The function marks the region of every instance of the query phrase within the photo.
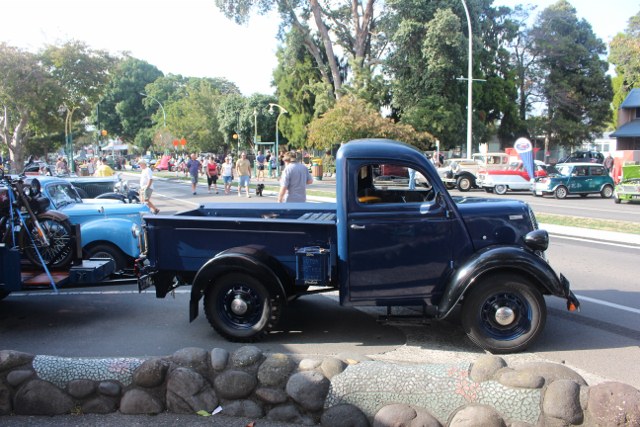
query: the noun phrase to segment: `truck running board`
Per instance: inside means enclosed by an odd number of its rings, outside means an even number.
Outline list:
[[[392,311],[393,306],[387,306],[387,311],[386,315],[379,315],[377,321],[379,323],[400,323],[421,324],[428,325],[434,317],[434,315],[430,313],[426,305],[422,305],[421,311],[415,310],[415,314],[393,314]],[[403,307],[403,311],[414,311],[412,307]]]

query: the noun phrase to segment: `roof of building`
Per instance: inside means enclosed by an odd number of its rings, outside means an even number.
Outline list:
[[[640,88],[635,88],[630,91],[630,92],[625,99],[621,105],[620,108],[636,108],[640,107]]]
[[[614,132],[609,135],[612,137],[620,138],[629,137],[640,137],[640,119],[635,119],[621,126]]]

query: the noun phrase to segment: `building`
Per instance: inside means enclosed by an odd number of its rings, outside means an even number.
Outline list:
[[[640,150],[640,88],[633,88],[621,105],[618,112],[618,120],[617,129],[609,136],[617,138],[616,150]]]

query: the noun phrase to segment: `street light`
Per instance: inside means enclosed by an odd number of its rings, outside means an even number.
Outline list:
[[[163,106],[161,102],[155,98],[145,93],[142,92],[138,93],[144,97],[147,97],[153,100],[158,103],[163,113],[163,122],[164,126],[162,127],[166,128],[166,114]]]
[[[472,30],[470,16],[465,0],[461,0],[465,11],[468,29],[468,75],[467,77],[468,89],[467,122],[467,158],[471,158],[472,144],[472,87],[473,83],[472,74]]]
[[[273,108],[274,106],[279,108],[279,112],[276,121],[276,134],[275,151],[275,155],[278,156],[276,163],[276,177],[280,176],[279,175],[279,168],[280,164],[279,159],[279,130],[278,125],[280,117],[283,113],[288,113],[288,111],[283,107],[277,104],[273,103],[269,103],[269,113],[273,115],[274,111]]]

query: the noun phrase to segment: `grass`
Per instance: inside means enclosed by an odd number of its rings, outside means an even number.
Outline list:
[[[633,234],[640,234],[640,223],[634,223],[636,222],[599,219],[561,215],[536,213],[537,220],[541,223],[575,227],[611,231]]]

